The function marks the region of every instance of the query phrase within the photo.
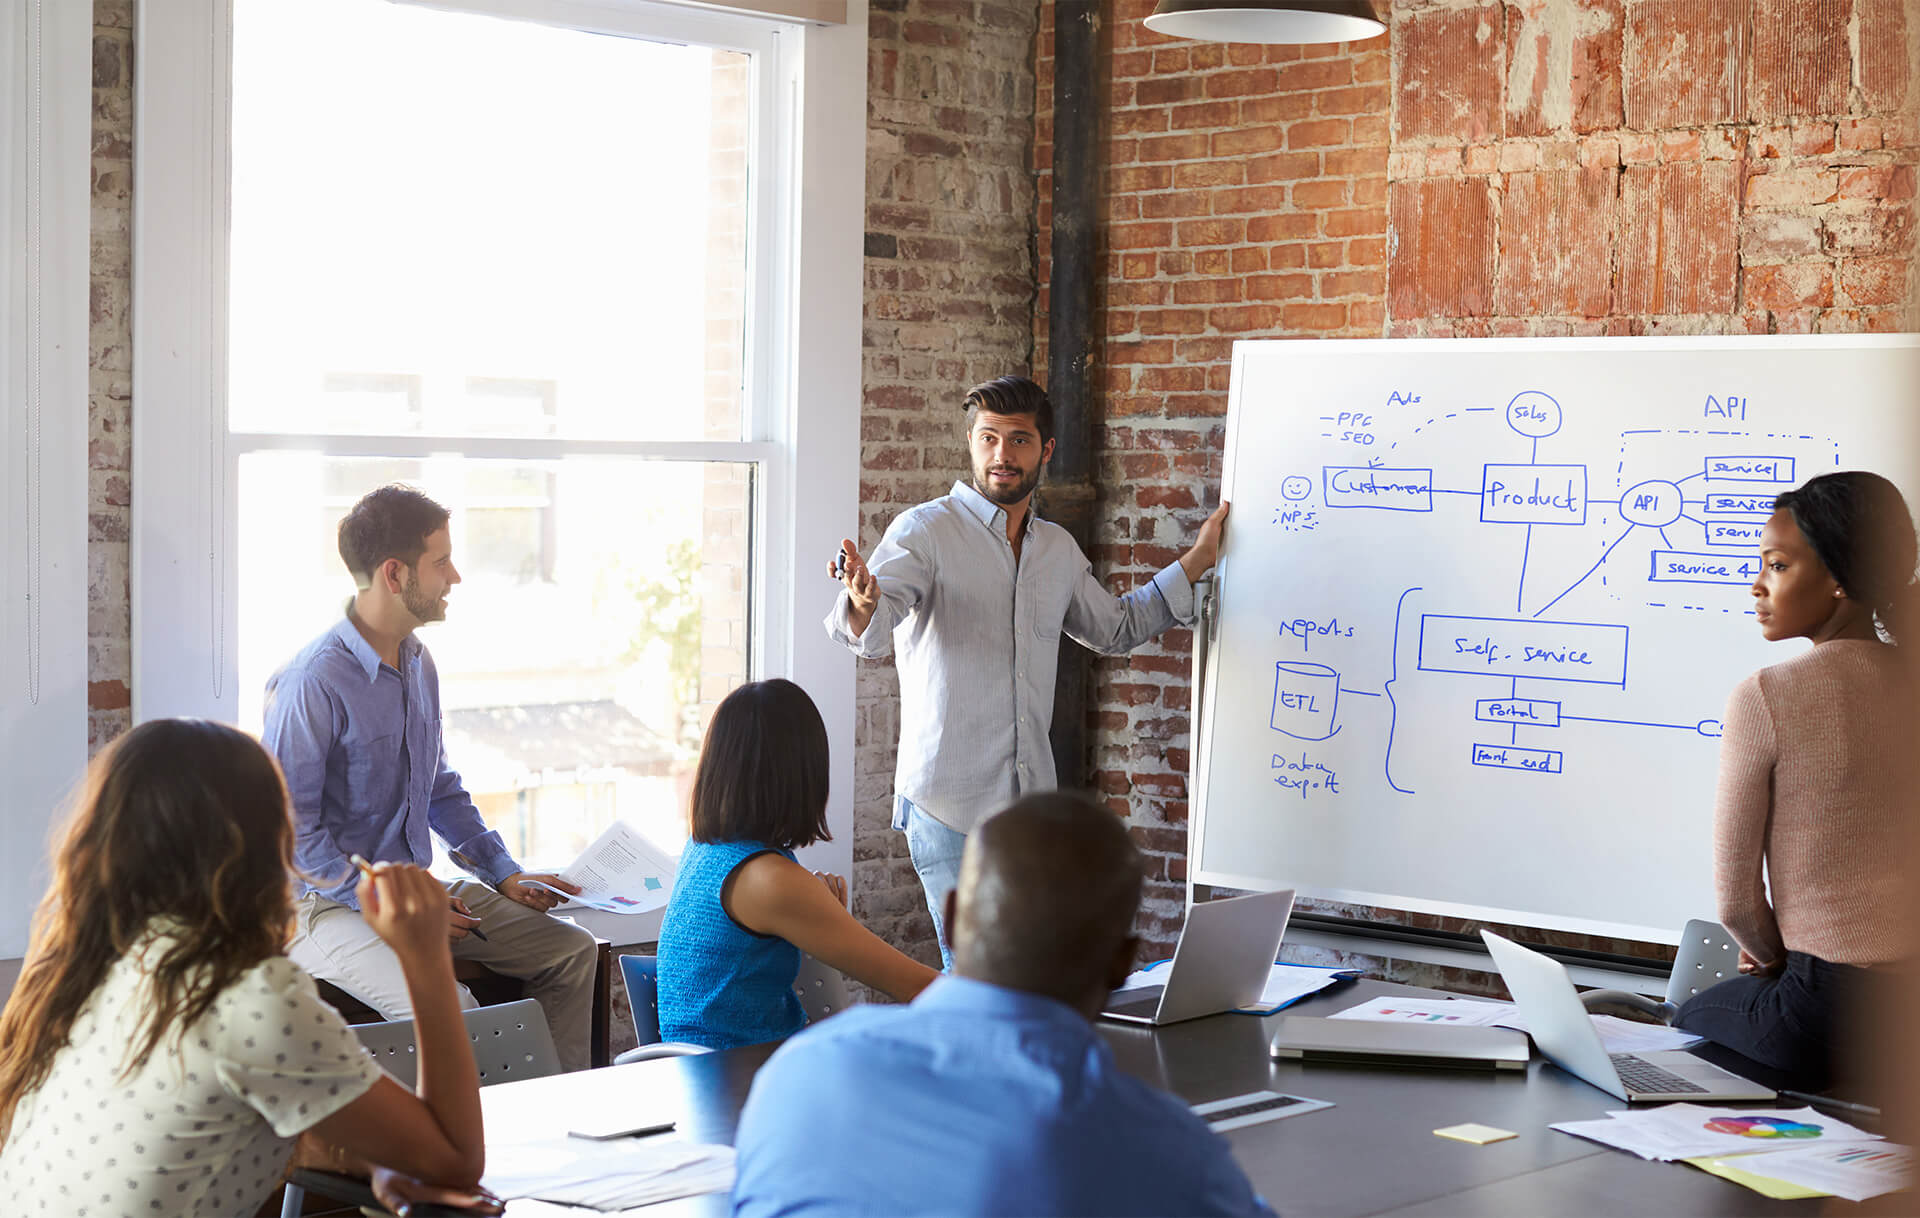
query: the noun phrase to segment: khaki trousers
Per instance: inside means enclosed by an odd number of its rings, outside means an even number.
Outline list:
[[[595,936],[576,925],[524,906],[477,882],[462,879],[447,885],[450,894],[462,900],[480,922],[488,941],[470,934],[450,946],[455,959],[478,961],[500,974],[527,982],[527,996],[541,1003],[563,1068],[571,1072],[590,1066],[591,1006],[597,959]],[[295,933],[288,956],[312,975],[333,984],[391,1020],[412,1019],[411,1003],[398,959],[355,910],[310,892],[297,904]],[[461,1007],[471,1009],[479,1005],[469,990],[458,985]]]

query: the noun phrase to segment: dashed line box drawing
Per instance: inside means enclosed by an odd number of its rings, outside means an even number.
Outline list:
[[[1825,470],[1872,467],[1914,492],[1915,471],[1889,463],[1912,450],[1907,403],[1920,372],[1916,339],[1880,338],[1245,342],[1236,345],[1222,493],[1236,505],[1219,569],[1219,605],[1198,710],[1192,787],[1196,881],[1242,886],[1293,884],[1304,893],[1412,909],[1661,939],[1712,903],[1709,833],[1720,723],[1728,691],[1750,672],[1794,653],[1761,641],[1750,614],[1760,535],[1780,493]]]

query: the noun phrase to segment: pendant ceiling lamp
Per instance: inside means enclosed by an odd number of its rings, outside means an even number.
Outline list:
[[[1384,32],[1387,27],[1374,16],[1368,0],[1160,0],[1154,12],[1145,19],[1145,25],[1156,33],[1177,38],[1221,42],[1308,44],[1354,41],[1370,38]]]

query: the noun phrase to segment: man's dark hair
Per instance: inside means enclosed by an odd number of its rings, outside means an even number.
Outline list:
[[[972,387],[965,396],[965,419],[967,431],[971,432],[978,413],[982,411],[999,415],[1032,415],[1043,445],[1054,438],[1053,408],[1046,392],[1034,382],[1024,377],[1008,375]]]
[[[373,571],[389,558],[398,559],[413,569],[426,549],[426,537],[447,525],[450,512],[418,489],[396,482],[378,488],[364,495],[341,520],[338,529],[338,549],[344,563],[360,588],[370,586]]]
[[[1114,958],[1131,935],[1143,883],[1142,862],[1126,828],[1112,812],[1082,794],[1055,791],[1026,796],[978,825],[967,839],[959,884],[953,940],[956,971],[965,976],[1079,1005],[1094,990],[1105,990]]]
[[[791,850],[831,838],[827,823],[829,748],[825,725],[814,703],[798,684],[776,678],[739,686],[721,702],[708,726],[692,789],[690,833],[699,842],[754,841]]]

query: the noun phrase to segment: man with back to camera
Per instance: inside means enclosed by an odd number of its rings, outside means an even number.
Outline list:
[[[1215,562],[1229,505],[1223,502],[1204,522],[1192,547],[1145,585],[1117,599],[1106,591],[1070,534],[1031,512],[1032,495],[1054,450],[1052,406],[1043,389],[1025,377],[1005,376],[970,389],[964,398],[973,482],[955,482],[949,494],[905,511],[891,523],[868,565],[847,539],[832,571],[845,585],[825,623],[830,636],[864,659],[898,651],[902,722],[896,770],[894,828],[905,832],[947,967],[953,963],[943,912],[945,897],[954,888],[965,838],[983,809],[1001,806],[1018,794],[1057,786],[1049,738],[1060,633],[1101,654],[1125,654],[1174,624],[1193,621],[1193,585]]]
[[[351,858],[430,864],[429,828],[447,845],[455,860],[486,883],[461,880],[448,885],[451,953],[528,983],[528,996],[540,1001],[565,1070],[587,1068],[596,949],[592,933],[546,914],[562,898],[527,883],[536,880],[577,893],[578,888],[552,875],[526,873],[482,818],[444,752],[437,668],[415,630],[445,617],[447,593],[461,578],[452,561],[448,511],[416,489],[396,484],[375,489],[358,501],[339,525],[339,551],[358,588],[341,619],[268,679],[263,742],[284,770],[293,808],[298,892],[296,930],[287,954],[308,972],[343,989],[391,1020],[412,1017],[399,961],[359,915]],[[459,988],[463,1007],[478,1006],[470,991]]]
[[[1092,1023],[1112,989],[1127,978],[1139,943],[1131,930],[1143,883],[1140,857],[1120,820],[1084,795],[1051,791],[1027,796],[978,825],[966,844],[958,888],[945,899],[954,942],[955,974],[938,978],[908,1006],[857,1006],[790,1039],[757,1073],[739,1120],[733,1213],[741,1218],[818,1214],[931,1215],[1272,1215],[1220,1139],[1182,1102],[1121,1071]]]

